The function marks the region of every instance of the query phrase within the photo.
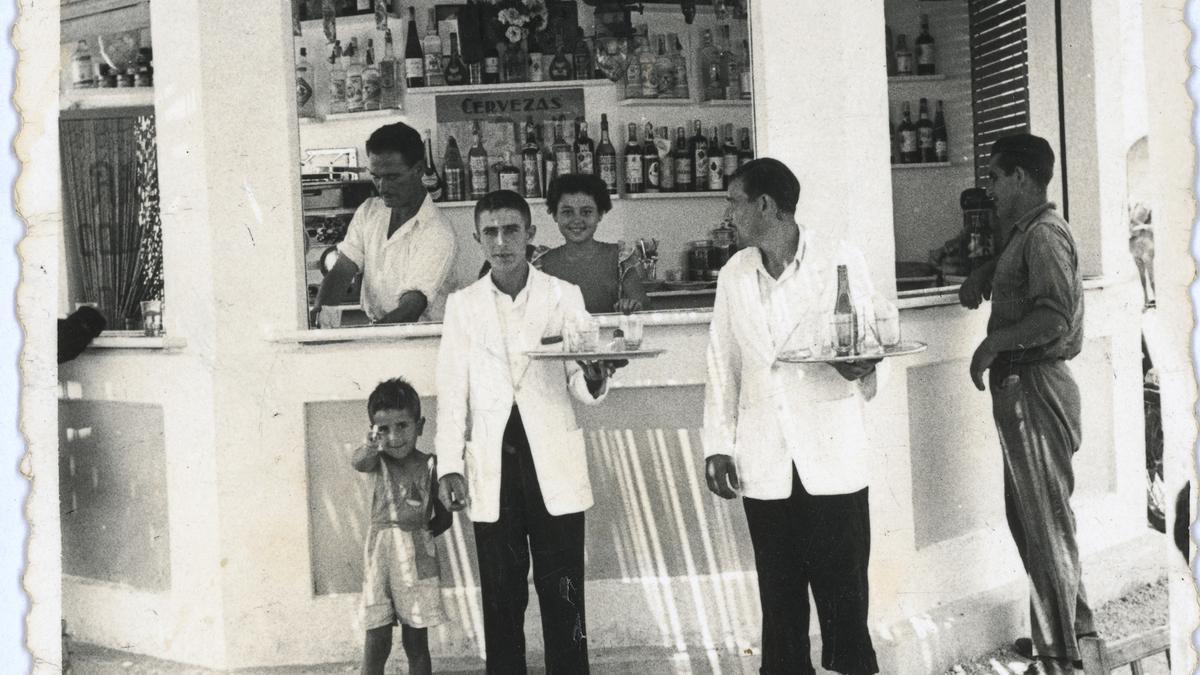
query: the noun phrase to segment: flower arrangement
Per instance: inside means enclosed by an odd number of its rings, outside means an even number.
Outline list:
[[[487,0],[489,4],[497,9],[497,18],[499,22],[505,29],[505,37],[511,43],[520,43],[532,34],[545,28],[548,21],[548,12],[545,0]]]

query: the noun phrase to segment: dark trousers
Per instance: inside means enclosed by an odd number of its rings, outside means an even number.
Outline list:
[[[1030,582],[1030,608],[1032,639],[1039,655],[1080,660],[1077,636],[1095,631],[1094,622],[1082,581],[1074,515],[1069,501],[1074,487],[1072,459],[1081,442],[1081,411],[1079,390],[1065,361],[1025,365],[994,365],[990,372],[993,412],[1004,458],[1004,491],[1007,521]]]
[[[528,576],[531,562],[541,614],[547,675],[588,674],[584,594],[584,546],[585,524],[583,512],[554,516],[547,512],[519,412],[515,405],[504,434],[499,519],[493,523],[474,523],[474,528],[482,591],[487,674],[492,675],[518,675],[526,672],[524,617],[528,601]]]
[[[822,667],[827,670],[856,675],[870,675],[879,671],[867,624],[868,606],[868,564],[870,549],[870,530],[867,488],[851,494],[812,496],[806,491],[793,467],[792,495],[787,499],[773,500],[744,499],[744,506],[755,555],[763,622],[761,674],[766,675],[815,675],[810,656],[808,593],[811,588],[817,610],[822,639]]]

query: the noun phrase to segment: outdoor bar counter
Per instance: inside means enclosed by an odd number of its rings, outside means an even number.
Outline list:
[[[163,233],[165,337],[102,336],[78,359],[62,366],[46,400],[31,392],[28,406],[58,414],[57,428],[29,427],[39,509],[61,505],[61,531],[48,521],[35,532],[35,552],[61,544],[62,563],[40,556],[38,575],[62,578],[61,612],[74,639],[188,663],[224,669],[356,661],[363,636],[358,610],[368,490],[349,459],[368,428],[365,400],[377,381],[402,374],[422,393],[426,426],[419,447],[432,450],[438,405],[433,376],[440,331],[439,324],[306,330],[297,145],[290,22],[285,3],[181,0],[149,7],[154,33],[172,40],[154,61]],[[1004,519],[1000,452],[987,394],[973,388],[967,370],[990,309],[964,310],[951,293],[899,301],[903,338],[928,343],[926,352],[888,360],[887,377],[865,416],[873,456],[870,493],[872,533],[870,623],[884,673],[931,673],[1027,631],[1026,580]],[[705,489],[701,433],[709,310],[646,312],[644,344],[667,352],[619,370],[605,402],[577,409],[587,439],[595,505],[587,512],[588,642],[596,662],[612,654],[643,654],[649,673],[734,653],[758,654],[760,618],[752,552],[740,501],[723,502]],[[1101,114],[1123,86],[1108,59],[1124,45],[1114,0],[1063,4],[1067,69],[1095,74],[1067,102],[1071,219],[1087,280],[1085,348],[1071,364],[1083,394],[1084,445],[1076,459],[1075,507],[1089,597],[1095,606],[1161,574],[1163,539],[1147,528],[1139,327],[1142,294],[1126,250],[1119,114]],[[753,1],[755,152],[784,160],[801,179],[800,223],[841,233],[864,251],[879,292],[894,298],[896,249],[887,126],[883,3]],[[435,664],[482,665],[480,602],[470,522],[460,514],[438,545],[444,547],[443,590],[450,622],[429,632]],[[22,200],[32,232],[23,252],[53,258],[62,224],[60,195]],[[1031,59],[1053,59],[1053,0],[1028,0]],[[1032,98],[1032,132],[1060,139],[1058,99]],[[39,7],[48,17],[27,24],[21,40],[57,41],[56,7]],[[34,65],[25,79],[26,97],[56,96],[53,72],[37,73]],[[57,158],[55,123],[47,117],[35,149]],[[52,161],[23,176],[29,185],[59,185]],[[34,610],[33,625],[58,624],[52,600]],[[533,651],[541,645],[535,601],[525,622]],[[1057,92],[1037,68],[1030,68],[1032,93]],[[248,64],[262,71],[250,77],[225,77]],[[641,234],[601,230],[609,241]],[[230,111],[227,101],[259,101]]]

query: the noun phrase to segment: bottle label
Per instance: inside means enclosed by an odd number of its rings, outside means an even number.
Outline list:
[[[740,98],[744,99],[751,98],[752,94],[752,83],[753,79],[751,70],[747,68],[739,73],[739,80]]]
[[[723,161],[721,157],[710,157],[708,164],[708,189],[718,191],[725,189],[724,184]]]
[[[551,62],[549,74],[551,79],[559,81],[570,79],[571,75],[571,66],[570,62],[564,59],[556,59]]]
[[[521,171],[523,176],[522,185],[523,189],[522,194],[527,197],[540,197],[539,182],[539,163],[536,156],[530,157],[526,156],[522,158],[522,166]]]
[[[677,86],[676,75],[673,65],[666,67],[656,67],[655,72],[656,92],[659,97],[673,97]]]
[[[576,169],[578,173],[585,174],[594,174],[593,153],[585,149],[583,149],[576,154]]]
[[[346,102],[346,80],[342,79],[330,79],[330,92],[331,102]]]
[[[577,79],[591,79],[590,64],[590,59],[585,55],[577,55],[574,59],[574,71]]]
[[[406,58],[404,61],[406,77],[411,78],[424,78],[424,61],[420,58],[412,58]]]
[[[657,155],[650,156],[643,156],[643,165],[646,178],[646,187],[648,190],[657,191],[661,184],[661,164]]]
[[[944,161],[948,156],[948,143],[944,140],[937,140],[934,145],[936,155],[940,161]]]
[[[639,188],[643,185],[642,172],[642,163],[640,154],[627,153],[625,157],[625,168],[626,186]]]
[[[923,43],[917,45],[917,63],[922,66],[930,66],[934,65],[935,57],[935,47],[934,43]]]
[[[424,56],[424,71],[427,77],[436,77],[442,72],[441,53],[426,53]]]
[[[668,157],[658,163],[660,185],[663,191],[673,190],[675,186],[675,164],[672,158]]]
[[[911,75],[913,70],[913,61],[912,54],[908,52],[896,53],[896,63],[897,73],[901,75]]]
[[[381,79],[378,73],[373,71],[369,71],[364,74],[363,83],[363,93],[364,109],[369,110],[377,110],[380,108],[381,96]]]
[[[692,184],[692,161],[690,157],[680,157],[675,159],[674,163],[675,167],[675,183],[682,189],[689,189]]]
[[[484,58],[483,66],[484,72],[489,75],[499,75],[499,58],[490,56]]]
[[[463,183],[463,174],[461,169],[453,168],[455,169],[448,168],[444,170],[444,179],[446,187],[446,193],[447,199],[454,201],[460,201],[465,200],[466,194]]]
[[[606,185],[610,192],[614,192],[617,184],[617,171],[616,158],[608,155],[602,155],[599,159],[599,175],[601,179]]]
[[[544,78],[542,53],[530,53],[528,66],[529,80],[535,82],[543,81]]]
[[[567,174],[572,172],[572,162],[574,155],[569,149],[564,150],[554,150],[554,158],[558,175]]]
[[[934,144],[933,139],[932,127],[918,127],[918,145],[921,149],[932,148]]]
[[[640,64],[641,93],[645,97],[656,97],[658,93],[659,87],[657,73],[652,62]]]
[[[694,154],[695,185],[696,189],[704,189],[707,185],[708,173],[707,150],[698,148]]]
[[[901,140],[900,145],[902,153],[912,153],[917,152],[918,148],[917,141],[917,134],[915,130],[906,130],[900,132],[900,136]]]
[[[508,190],[516,192],[520,192],[520,185],[521,183],[519,171],[501,171],[499,174],[499,188],[502,190]]]
[[[72,62],[72,82],[75,87],[81,87],[85,88],[90,86],[94,83],[93,74],[93,68],[91,58],[90,57],[83,59],[77,59]]]
[[[472,194],[481,196],[488,191],[488,173],[487,160],[486,156],[470,156],[469,161],[471,188]]]
[[[298,75],[296,84],[297,88],[297,97],[298,107],[303,108],[311,101],[313,93],[313,87],[304,75]]]
[[[359,111],[363,109],[363,79],[361,75],[347,76],[345,88],[345,95],[349,111]]]
[[[735,173],[739,165],[739,159],[737,154],[732,153],[723,155],[723,173],[727,180],[734,173]]]

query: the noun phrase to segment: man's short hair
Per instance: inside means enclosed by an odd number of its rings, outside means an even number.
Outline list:
[[[518,211],[523,219],[527,229],[531,223],[531,212],[527,201],[519,193],[509,190],[498,190],[486,193],[477,203],[474,211],[475,227],[478,232],[480,216],[485,212],[494,211],[504,209],[510,209]]]
[[[407,166],[412,167],[424,160],[424,145],[421,136],[415,129],[401,122],[385,125],[375,130],[366,141],[366,150],[369,155],[377,155],[385,153],[400,153]]]
[[[992,145],[990,155],[995,158],[996,166],[1009,175],[1018,167],[1023,169],[1044,189],[1052,179],[1055,156],[1050,144],[1043,138],[1029,134],[1022,133],[999,138]]]
[[[421,404],[419,395],[413,386],[402,378],[398,377],[386,380],[377,385],[370,395],[367,403],[369,419],[373,420],[375,413],[381,410],[398,410],[410,412],[415,419],[421,419]]]
[[[800,184],[794,173],[783,163],[773,158],[764,157],[755,159],[741,166],[732,174],[731,181],[735,180],[740,181],[741,187],[751,201],[765,194],[772,198],[780,212],[790,215],[795,213],[800,193]]]
[[[561,174],[551,181],[546,197],[547,210],[552,216],[556,213],[558,204],[565,195],[579,194],[591,196],[601,216],[612,210],[612,202],[606,184],[599,176],[592,174]]]

